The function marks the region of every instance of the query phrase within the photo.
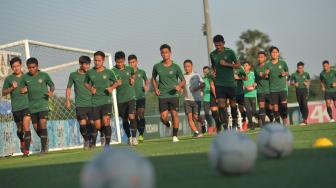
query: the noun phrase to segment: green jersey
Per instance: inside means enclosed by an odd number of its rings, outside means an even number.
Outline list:
[[[89,84],[93,87],[96,88],[96,93],[92,95],[91,102],[92,100],[92,106],[95,107],[100,106],[106,104],[111,104],[112,102],[112,97],[110,93],[108,92],[107,88],[111,86],[116,80],[116,78],[114,74],[111,70],[106,68],[102,71],[98,72],[95,68],[91,68],[93,69],[88,70],[85,76],[84,83]]]
[[[117,80],[121,80],[121,85],[120,85],[116,88],[117,96],[117,103],[123,103],[131,100],[135,100],[135,90],[134,86],[130,84],[130,79],[133,74],[134,76],[134,69],[128,66],[125,66],[124,69],[119,69],[116,67],[115,66],[112,70],[116,76]]]
[[[18,87],[14,88],[10,94],[11,99],[11,103],[12,111],[20,111],[20,110],[28,108],[28,96],[25,92],[25,94],[22,94],[20,91],[21,88],[19,86],[23,77],[23,75],[22,75],[19,77],[14,74],[12,74],[6,77],[3,85],[3,89],[7,89],[13,86],[13,82],[16,82]]]
[[[248,80],[244,80],[244,97],[254,98],[258,96],[257,95],[256,89],[254,89],[250,91],[249,91],[245,88],[248,86],[252,86],[255,82],[255,76],[254,72],[251,71],[247,74]]]
[[[68,81],[67,88],[71,88],[74,84],[75,99],[75,103],[76,107],[91,107],[92,105],[91,96],[92,98],[91,92],[86,88],[84,82],[86,73],[80,73],[79,71],[75,71],[70,74]]]
[[[220,60],[224,60],[227,63],[233,64],[237,62],[237,58],[234,52],[234,51],[229,48],[225,48],[223,52],[219,52],[216,50],[210,53],[210,56],[212,67],[214,67],[216,71],[216,76],[215,81],[216,85],[228,87],[236,87],[236,83],[234,77],[234,69],[229,67],[222,66],[220,63]]]
[[[310,80],[310,76],[309,73],[305,72],[304,72],[301,74],[300,74],[297,72],[296,72],[292,74],[290,78],[291,82],[298,83],[298,86],[295,88],[300,88],[300,89],[304,88],[308,88],[305,84],[304,86],[304,82],[307,80]]]
[[[203,89],[203,101],[206,102],[210,102],[210,95],[211,91],[210,84],[211,80],[210,76],[204,76],[203,79],[205,85]]]
[[[35,75],[31,75],[30,73],[26,73],[23,77],[21,81],[21,87],[25,87],[26,86],[28,90],[29,108],[30,113],[35,113],[45,111],[49,111],[48,102],[49,97],[48,92],[48,86],[50,87],[54,87],[54,84],[49,75],[45,72],[40,71]]]
[[[145,71],[141,69],[138,69],[135,73],[135,84],[134,82],[135,93],[136,99],[140,99],[145,98],[145,94],[144,85],[148,81]]]
[[[333,83],[336,82],[336,71],[331,69],[329,70],[331,71],[325,72],[327,71],[322,71],[320,74],[320,79],[321,81],[324,85],[326,90],[324,91],[329,92],[336,92],[336,88],[334,86],[333,88]]]
[[[271,62],[267,63],[267,67],[269,70],[270,71],[269,74],[270,92],[275,92],[286,91],[287,85],[287,80],[286,76],[281,76],[281,72],[288,72],[288,67],[286,62],[282,60],[281,61],[279,58],[278,63],[274,64]]]
[[[258,65],[254,66],[254,70],[255,82],[257,83],[256,90],[257,88],[257,93],[264,94],[269,94],[270,90],[269,85],[269,80],[267,76],[266,78],[266,73],[265,73],[268,66],[266,63],[262,66]]]
[[[240,95],[244,94],[244,82],[243,82],[246,77],[247,76],[245,71],[243,67],[238,68],[240,69],[234,69],[234,74],[238,76],[240,78],[239,80],[235,80],[236,83],[235,92],[236,95]]]
[[[184,80],[184,77],[181,68],[174,62],[169,66],[168,67],[164,66],[163,62],[161,62],[154,65],[152,73],[152,78],[155,79],[158,75],[159,77],[158,89],[160,90],[160,94],[159,98],[167,98],[178,97],[179,93],[175,90],[175,86],[178,85],[178,80]]]

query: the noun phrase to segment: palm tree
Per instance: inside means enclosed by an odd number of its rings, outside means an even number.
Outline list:
[[[246,60],[254,64],[255,64],[257,59],[258,53],[261,50],[268,51],[266,50],[270,47],[269,42],[271,41],[268,35],[258,30],[247,30],[240,35],[239,39],[236,44],[237,48],[238,56],[240,61]]]

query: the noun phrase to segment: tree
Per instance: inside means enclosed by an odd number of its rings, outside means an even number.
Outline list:
[[[236,44],[237,48],[237,53],[240,61],[242,61],[246,60],[254,64],[256,63],[257,59],[257,55],[260,50],[262,50],[267,51],[267,50],[270,46],[269,44],[271,40],[270,39],[268,35],[258,30],[247,30],[240,35],[239,39]]]

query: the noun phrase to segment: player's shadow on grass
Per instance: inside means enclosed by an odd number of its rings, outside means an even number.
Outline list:
[[[255,167],[250,173],[238,176],[221,175],[215,172],[210,166],[206,153],[188,154],[165,156],[150,157],[156,171],[157,188],[168,188],[209,187],[226,187],[273,188],[282,187],[286,188],[297,187],[302,187],[306,188],[313,187],[334,187],[336,183],[336,148],[327,148],[325,149],[303,149],[297,150],[289,157],[282,159],[266,159],[260,156]],[[57,187],[78,187],[79,177],[80,171],[84,163],[80,162],[77,163],[61,164],[46,166],[37,166],[18,168],[0,170],[1,187],[22,187],[29,188],[46,187],[50,188]]]

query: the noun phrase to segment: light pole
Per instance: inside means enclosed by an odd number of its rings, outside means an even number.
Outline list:
[[[211,65],[210,58],[210,56],[209,56],[213,48],[212,41],[211,26],[209,13],[209,9],[208,0],[203,0],[204,10],[204,18],[205,22],[203,26],[203,35],[205,35],[206,36],[207,44],[208,59],[209,65]]]

